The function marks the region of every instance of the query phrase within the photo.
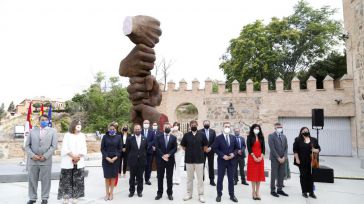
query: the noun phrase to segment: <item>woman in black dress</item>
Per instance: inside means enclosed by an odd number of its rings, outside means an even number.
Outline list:
[[[119,175],[121,175],[121,171],[123,174],[124,179],[126,174],[127,168],[127,160],[126,143],[126,139],[131,136],[128,132],[128,126],[126,125],[124,125],[121,132],[122,147],[122,151],[120,160]]]
[[[298,166],[300,171],[300,180],[302,192],[303,197],[308,198],[307,193],[309,193],[309,197],[316,198],[316,196],[313,191],[312,166],[311,168],[311,157],[312,153],[319,153],[321,149],[316,138],[311,137],[308,127],[302,127],[300,131],[299,136],[295,138],[295,141],[293,145],[294,159],[294,164]]]
[[[102,164],[105,181],[106,189],[106,193],[105,200],[112,200],[113,198],[113,192],[115,184],[115,179],[117,179],[120,159],[120,156],[122,148],[122,144],[121,137],[117,132],[117,126],[115,123],[111,123],[108,128],[108,132],[103,136],[101,143],[102,160]]]

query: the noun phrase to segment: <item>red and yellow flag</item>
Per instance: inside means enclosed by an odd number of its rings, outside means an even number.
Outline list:
[[[41,107],[39,115],[40,113],[40,116],[44,114],[44,106],[42,102]]]
[[[31,129],[32,129],[32,102],[30,102],[27,115],[27,120],[28,128]]]

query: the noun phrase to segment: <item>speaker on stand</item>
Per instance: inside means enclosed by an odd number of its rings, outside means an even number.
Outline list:
[[[326,166],[320,165],[319,164],[319,168],[313,168],[312,171],[313,180],[316,182],[333,183],[334,183],[334,171],[333,169]],[[317,134],[317,140],[319,143],[319,130],[322,130],[324,126],[324,109],[312,109],[312,129],[316,130]]]

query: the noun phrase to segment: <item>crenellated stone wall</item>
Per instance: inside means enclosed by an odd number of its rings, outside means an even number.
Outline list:
[[[307,82],[307,89],[301,90],[299,85],[299,81],[296,77],[292,81],[292,90],[284,90],[283,82],[280,78],[276,80],[276,90],[268,90],[268,81],[264,79],[261,83],[261,91],[254,91],[252,79],[246,82],[246,91],[242,92],[239,91],[239,83],[235,80],[232,85],[232,91],[228,92],[225,88],[225,82],[218,82],[218,93],[212,93],[212,80],[206,79],[204,88],[200,88],[200,82],[195,79],[192,83],[192,89],[187,89],[187,81],[181,80],[177,88],[175,82],[171,81],[167,84],[167,90],[162,92],[163,96],[162,104],[157,108],[162,112],[167,114],[171,122],[178,121],[176,110],[179,105],[187,103],[193,104],[198,110],[198,121],[201,129],[203,120],[207,119],[211,121],[211,126],[219,132],[222,130],[222,122],[229,121],[235,126],[239,126],[246,130],[246,127],[254,123],[258,123],[262,125],[265,136],[273,130],[273,124],[278,121],[278,117],[311,117],[311,110],[315,108],[324,108],[326,117],[344,117],[355,118],[355,110],[353,82],[352,78],[345,74],[339,81],[339,87],[334,86],[334,81],[331,77],[327,76],[324,81],[324,89],[316,89],[316,79],[311,76]],[[230,104],[234,107],[234,111],[231,115],[228,110]],[[352,141],[355,141],[356,135],[355,131],[352,131]],[[353,149],[356,149],[356,143],[353,143]]]

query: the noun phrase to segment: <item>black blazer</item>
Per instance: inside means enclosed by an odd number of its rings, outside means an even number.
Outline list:
[[[128,165],[131,167],[140,166],[140,165],[144,166],[146,164],[147,150],[148,145],[146,139],[146,138],[141,135],[141,139],[140,148],[138,148],[137,144],[136,137],[134,136],[127,138],[126,143],[126,152],[128,155]]]
[[[177,137],[171,134],[170,133],[168,143],[166,149],[165,142],[165,136],[163,132],[158,132],[155,138],[155,144],[157,155],[156,154],[157,162],[158,163],[165,162],[162,158],[163,155],[165,154],[169,154],[170,156],[168,162],[169,163],[173,165],[174,165],[175,161],[175,157],[174,156],[177,150]]]
[[[126,148],[126,141],[130,136],[131,138],[131,134],[127,133],[127,136],[125,142],[123,138],[123,133],[120,133],[121,137],[122,144],[122,148]]]
[[[248,153],[251,154],[252,152],[252,148],[256,140],[256,136],[254,134],[253,136],[249,135],[248,134],[247,141],[247,145]],[[258,137],[261,147],[262,154],[266,155],[265,154],[265,144],[264,137]]]
[[[296,137],[293,146],[293,152],[296,153],[297,153],[301,163],[304,164],[310,165],[311,163],[311,159],[312,147],[316,148],[314,149],[319,149],[320,152],[321,150],[321,149],[316,138],[310,137],[310,143],[308,144],[305,143],[303,138],[301,137]],[[294,157],[294,164],[297,165],[296,160]]]
[[[210,128],[209,129],[209,141],[207,138],[204,127],[203,129],[200,129],[199,132],[201,132],[206,138],[208,142],[208,147],[211,147],[215,141],[216,137],[216,131]]]
[[[230,145],[228,146],[224,135],[222,134],[217,137],[216,136],[216,141],[214,142],[213,147],[214,150],[218,156],[217,162],[225,162],[229,163],[230,162],[234,164],[234,163],[236,160],[235,159],[229,160],[225,160],[222,158],[226,155],[230,155],[232,152],[236,157],[237,153],[238,149],[239,149],[237,141],[235,136],[229,134]]]

